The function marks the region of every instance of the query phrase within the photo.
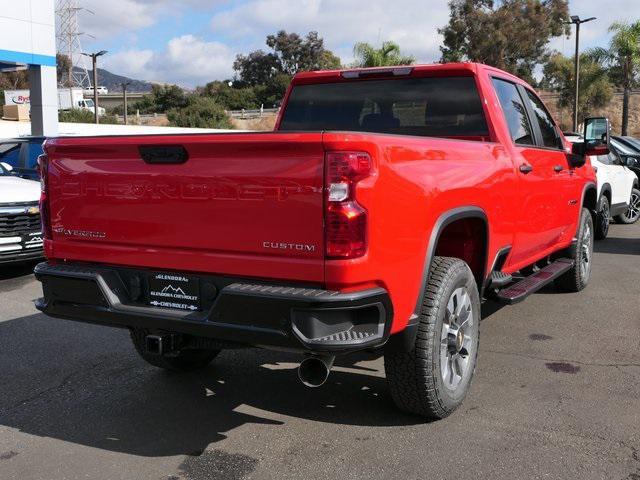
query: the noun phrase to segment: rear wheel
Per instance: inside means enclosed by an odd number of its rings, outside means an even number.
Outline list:
[[[600,202],[598,211],[595,216],[594,226],[595,232],[595,237],[598,241],[606,238],[609,230],[610,218],[610,207],[609,202],[606,196],[602,196]]]
[[[422,307],[417,334],[414,345],[404,351],[385,352],[385,369],[388,384],[392,398],[400,409],[432,419],[441,419],[451,414],[463,401],[469,389],[476,365],[479,339],[480,305],[478,292],[474,277],[467,264],[460,259],[444,257],[434,257],[422,303]]]
[[[624,214],[619,215],[615,217],[616,222],[626,224],[633,224],[640,219],[640,192],[637,188],[633,188],[631,194],[629,206],[627,210]]]
[[[580,291],[585,288],[589,281],[591,272],[593,253],[593,243],[594,239],[593,230],[593,222],[592,217],[588,209],[583,207],[576,242],[567,250],[564,256],[567,256],[575,261],[574,266],[568,271],[556,280],[556,286],[565,291],[576,292]]]
[[[187,372],[202,369],[209,365],[214,358],[219,354],[220,350],[206,349],[185,349],[179,350],[162,355],[149,354],[146,350],[146,337],[155,333],[147,329],[133,328],[130,331],[132,341],[137,352],[146,362],[156,367],[176,372]]]

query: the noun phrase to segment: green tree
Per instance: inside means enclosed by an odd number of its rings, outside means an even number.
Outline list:
[[[370,44],[365,42],[360,42],[356,43],[353,50],[355,58],[354,67],[375,67],[399,65],[409,65],[415,62],[415,57],[402,54],[399,45],[391,41],[382,42],[381,48],[376,48]]]
[[[622,135],[628,135],[629,103],[631,89],[640,83],[640,20],[633,23],[614,22],[609,28],[609,32],[614,33],[608,49],[596,48],[592,50],[592,55],[602,60],[610,69],[610,75],[616,84],[623,88],[622,131]]]
[[[256,50],[246,55],[237,55],[233,67],[240,83],[248,86],[267,85],[279,74],[285,74],[291,76],[300,71],[340,68],[340,59],[331,52],[325,48],[323,39],[315,32],[309,32],[306,37],[302,37],[296,33],[291,33],[281,30],[275,34],[267,36],[266,43],[271,51]]]
[[[275,75],[281,72],[280,65],[277,56],[273,53],[266,53],[262,50],[256,50],[246,55],[238,54],[234,62],[233,68],[237,76],[238,83],[243,86],[249,86],[264,85],[270,82]]]
[[[248,87],[236,88],[232,85],[229,85],[230,81],[215,81],[207,84],[200,90],[200,94],[213,98],[219,104],[229,110],[252,109],[260,107],[254,87]]]
[[[269,106],[276,104],[282,99],[293,75],[300,71],[331,69],[340,68],[341,64],[340,59],[324,46],[324,41],[314,30],[303,37],[296,33],[291,33],[281,30],[275,34],[267,36],[266,43],[271,51],[257,50],[245,55],[240,54],[236,56],[233,66],[236,76],[234,88],[254,87],[254,91],[258,105],[262,104]]]
[[[296,33],[289,33],[282,30],[273,35],[267,36],[266,44],[272,49],[274,54],[278,60],[280,72],[291,76],[300,71],[331,69],[340,68],[341,63],[339,58],[324,47],[324,40],[314,31],[309,32],[306,37],[302,37]]]
[[[448,25],[438,31],[444,36],[443,44],[440,48],[442,54],[441,62],[473,61],[488,64],[506,70],[533,83],[533,73],[536,66],[545,62],[549,56],[548,43],[550,39],[569,32],[568,27],[562,23],[568,19],[568,0],[450,0],[449,5],[451,15]]]
[[[187,104],[184,107],[174,108],[168,111],[167,116],[172,126],[196,128],[218,128],[229,129],[233,128],[232,124],[223,107],[217,103],[212,98],[198,95],[193,95],[188,98]]]
[[[613,85],[609,77],[607,69],[596,55],[589,51],[580,55],[579,95],[578,113],[579,121],[593,114],[595,109],[605,106],[611,100],[613,93]],[[558,103],[560,107],[572,107],[574,103],[575,93],[574,61],[573,57],[567,57],[558,53],[552,55],[544,66],[541,84],[543,88],[559,92],[560,96]]]
[[[133,105],[133,110],[139,110],[142,114],[161,113],[165,113],[172,109],[179,109],[185,107],[188,103],[188,98],[184,91],[179,87],[175,85],[152,85],[152,92],[144,97]]]
[[[69,87],[69,72],[72,67],[70,57],[64,54],[58,53],[56,55],[57,79],[58,86],[62,86]]]

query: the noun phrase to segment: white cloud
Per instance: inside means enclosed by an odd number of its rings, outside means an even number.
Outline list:
[[[82,0],[81,4],[84,9],[79,15],[82,29],[85,33],[90,34],[99,40],[108,39],[115,35],[126,33],[133,33],[137,30],[154,25],[162,17],[178,17],[190,8],[207,11],[212,15],[215,9],[221,5],[225,4],[228,0],[182,0],[178,1],[172,0]]]
[[[228,78],[232,76],[232,65],[234,58],[234,54],[227,45],[217,42],[208,42],[192,35],[186,35],[171,39],[163,50],[156,52],[146,49],[141,50],[135,49],[126,50],[104,57],[103,67],[113,72],[134,78],[173,83],[189,87],[200,85],[215,79]]]
[[[107,39],[112,36],[148,27],[155,23],[159,14],[152,4],[135,0],[84,0],[81,5],[86,9],[79,14],[79,21],[81,25],[81,30],[99,40]]]
[[[324,38],[327,46],[341,56],[344,63],[352,61],[352,46],[357,41],[380,42],[384,40],[398,41],[404,51],[414,55],[419,61],[430,62],[438,58],[441,37],[436,30],[448,22],[447,0],[398,0],[394,1],[384,0],[300,0],[294,3],[289,0],[252,0],[214,15],[211,25],[214,32],[219,33],[246,47],[256,47],[255,40],[259,40],[258,46],[263,43],[266,35],[281,29],[303,33],[315,30]],[[246,42],[247,38],[252,39],[250,43]]]
[[[237,53],[244,53],[257,48],[267,49],[264,37],[281,29],[302,34],[315,30],[324,38],[326,46],[339,56],[346,65],[352,61],[352,47],[355,42],[362,41],[378,44],[386,39],[396,41],[405,53],[414,55],[419,62],[428,63],[437,60],[442,39],[436,30],[449,22],[448,0],[178,0],[82,0],[83,6],[94,11],[95,15],[81,14],[81,30],[96,36],[95,43],[88,39],[82,41],[111,50],[101,63],[115,72],[138,78],[179,83],[190,86],[231,76],[233,59]],[[639,0],[610,0],[603,9],[601,0],[570,0],[570,11],[583,17],[597,16],[599,20],[583,25],[581,32],[581,47],[586,48],[597,45],[606,46],[608,39],[607,28],[615,20],[640,17]],[[176,31],[186,33],[181,36],[173,30],[164,37],[152,28],[153,34],[158,36],[157,47],[144,41],[144,47],[137,48],[138,39],[161,20],[167,22],[175,21]],[[189,31],[193,14],[202,19],[210,19],[210,31],[194,33]],[[568,55],[573,53],[573,38],[553,39],[550,46]]]

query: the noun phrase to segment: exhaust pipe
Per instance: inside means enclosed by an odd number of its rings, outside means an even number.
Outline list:
[[[301,363],[298,369],[298,375],[301,382],[306,386],[312,388],[316,388],[321,386],[326,382],[336,356],[311,356],[304,359]]]

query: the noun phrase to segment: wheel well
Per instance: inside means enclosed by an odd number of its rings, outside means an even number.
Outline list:
[[[605,184],[604,186],[603,184],[601,195],[606,197],[610,205],[611,203],[611,188],[609,184]]]
[[[439,235],[435,249],[435,256],[441,256],[452,257],[461,259],[468,264],[475,278],[479,289],[483,286],[487,256],[487,225],[484,219],[476,217],[465,217],[454,221],[445,226]]]
[[[595,188],[589,188],[585,191],[583,203],[583,207],[588,209],[593,212],[597,211],[597,205],[598,201],[597,196],[597,192]]]

